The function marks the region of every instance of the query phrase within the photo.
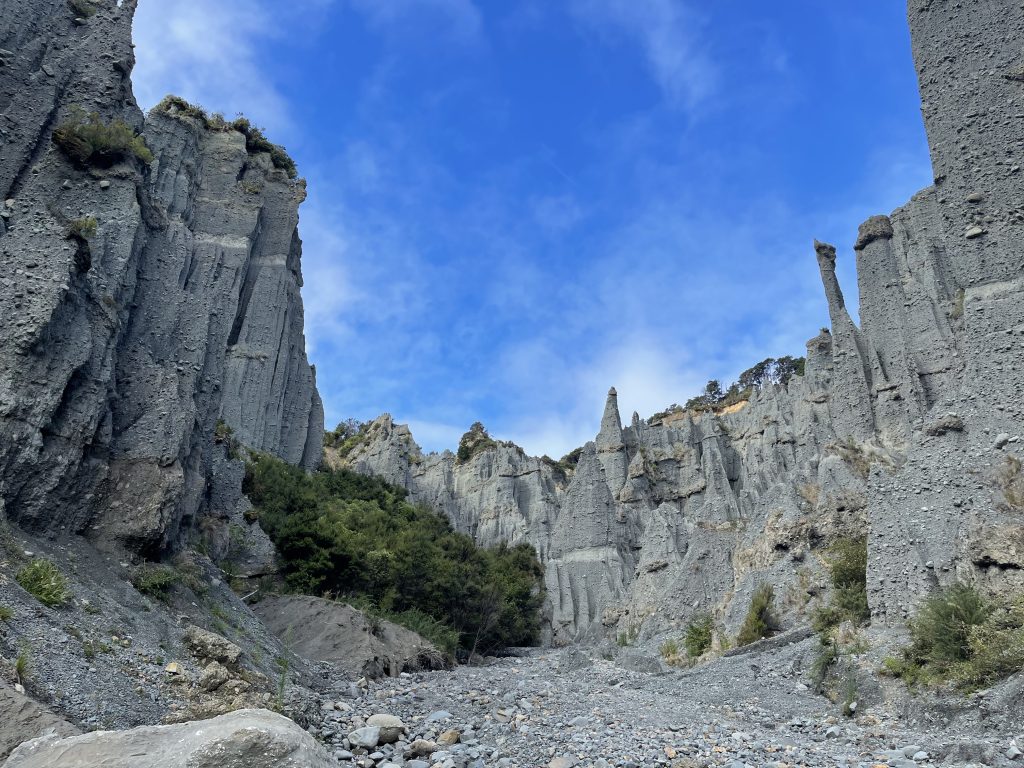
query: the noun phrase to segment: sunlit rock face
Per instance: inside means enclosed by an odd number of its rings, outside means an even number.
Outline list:
[[[869,537],[868,592],[875,622],[902,623],[928,589],[958,579],[980,582],[995,590],[1024,585],[1024,527],[1021,522],[1024,481],[1020,474],[1024,371],[1024,135],[1013,127],[1024,106],[1024,8],[992,3],[910,0],[908,14],[936,183],[888,216],[874,216],[861,226],[856,246],[860,325],[854,324],[835,276],[836,248],[824,243],[813,244],[829,308],[831,330],[808,341],[805,374],[753,393],[748,403],[718,412],[683,412],[621,426],[615,390],[610,391],[598,434],[572,469],[527,456],[514,445],[496,444],[460,463],[452,453],[422,455],[407,428],[382,415],[346,462],[408,488],[413,498],[435,506],[480,543],[532,542],[545,564],[550,641],[566,642],[680,626],[697,611],[710,610],[733,631],[741,621],[754,587],[765,582],[775,585],[778,608],[788,623],[798,623],[827,585],[820,554],[839,537]]]
[[[3,209],[0,221],[0,307],[0,496],[8,516],[30,530],[55,534],[87,533],[98,542],[151,551],[169,547],[204,518],[228,519],[241,509],[240,471],[213,437],[218,420],[242,443],[312,469],[321,460],[322,408],[304,348],[298,210],[306,188],[272,164],[267,153],[247,153],[245,136],[236,131],[211,131],[193,117],[172,111],[143,116],[131,93],[133,2],[97,4],[97,14],[79,19],[65,0],[6,0],[0,24],[0,144],[0,187]],[[105,167],[78,167],[51,140],[53,130],[83,111],[96,112],[106,124],[119,119],[141,134],[153,155],[151,164],[129,158]],[[68,235],[71,221],[95,218],[95,233],[84,242]]]

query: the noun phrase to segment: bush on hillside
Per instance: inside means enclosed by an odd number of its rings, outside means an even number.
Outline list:
[[[684,638],[684,642],[688,655],[692,658],[698,657],[705,653],[711,646],[713,637],[714,620],[711,614],[704,612],[696,615],[687,626]]]
[[[987,599],[972,587],[955,583],[926,599],[911,625],[911,643],[898,657],[885,660],[885,671],[900,677],[910,684],[921,683],[932,685],[947,683],[969,690],[989,685],[1024,669],[1024,593],[1019,592],[1009,598]]]
[[[843,622],[850,621],[856,626],[866,623],[870,618],[866,589],[867,579],[867,541],[865,537],[841,539],[829,548],[826,554],[826,562],[830,572],[833,590],[828,604],[816,610],[812,617],[812,624],[818,633],[826,633]]]
[[[244,489],[258,511],[261,524],[279,549],[288,586],[296,591],[316,595],[329,594],[368,601],[390,619],[414,610],[440,621],[457,633],[459,646],[466,651],[490,652],[502,647],[534,644],[539,638],[543,572],[532,548],[526,545],[481,549],[468,536],[454,532],[447,520],[425,507],[408,503],[405,491],[380,480],[345,470],[323,470],[310,475],[269,455],[256,455],[248,465]]]
[[[773,611],[774,589],[770,584],[762,584],[755,590],[745,619],[736,640],[738,646],[744,646],[761,639],[772,635],[778,631],[779,625]]]

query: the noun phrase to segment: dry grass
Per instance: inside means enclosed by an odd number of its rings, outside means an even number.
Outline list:
[[[998,489],[1002,494],[1006,506],[1012,511],[1020,512],[1024,511],[1024,473],[1021,460],[1012,454],[1008,454],[1001,465],[995,470],[995,482]]]

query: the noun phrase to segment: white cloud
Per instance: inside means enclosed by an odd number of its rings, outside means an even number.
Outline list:
[[[467,431],[468,425],[456,425],[427,420],[409,419],[408,424],[415,440],[426,452],[448,450],[455,451],[463,434]]]
[[[259,2],[250,0],[142,0],[136,12],[133,35],[137,50],[138,63],[133,74],[133,86],[137,100],[145,110],[151,107],[169,92],[231,117],[242,111],[273,132],[281,132],[288,127],[286,100],[260,66],[259,45],[281,33],[281,13],[271,13]]]
[[[682,0],[573,0],[572,11],[579,20],[598,29],[616,29],[632,38],[642,49],[652,76],[673,106],[694,109],[706,100],[714,91],[718,77],[716,67],[701,45],[699,35],[701,21],[690,5]]]

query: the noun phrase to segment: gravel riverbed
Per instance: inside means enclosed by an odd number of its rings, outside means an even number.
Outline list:
[[[324,718],[316,734],[330,745],[340,764],[367,768],[483,768],[487,766],[570,768],[640,768],[645,766],[759,768],[790,766],[912,767],[935,765],[1024,765],[1017,744],[1024,746],[1024,733],[969,739],[970,734],[909,731],[881,706],[852,718],[841,717],[835,704],[809,691],[798,670],[762,669],[756,657],[723,660],[693,670],[650,673],[627,670],[614,661],[570,651],[531,652],[521,657],[499,659],[485,666],[416,674],[339,687],[337,703],[324,705]]]

